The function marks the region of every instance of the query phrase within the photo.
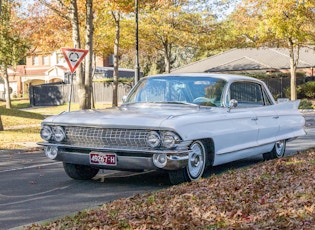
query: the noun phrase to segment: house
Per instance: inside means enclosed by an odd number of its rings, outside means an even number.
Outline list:
[[[30,85],[38,85],[42,84],[60,82],[64,82],[65,78],[65,73],[69,71],[69,69],[61,50],[47,54],[39,51],[34,53],[30,56],[27,56],[25,65],[19,65],[15,68],[11,67],[8,70],[9,79],[12,95],[20,95],[27,94]],[[109,67],[113,66],[111,56],[104,58],[97,57],[95,65],[99,66],[109,66]],[[0,98],[4,98],[4,92],[5,92],[3,80],[0,77]]]
[[[254,48],[232,49],[227,51],[204,59],[170,71],[173,73],[188,72],[221,72],[232,73],[265,72],[290,72],[290,55],[288,49],[282,48],[269,48],[265,47],[263,48]],[[314,76],[315,60],[315,53],[314,48],[306,47],[301,47],[299,55],[299,62],[297,67],[299,72],[305,72],[307,76]]]

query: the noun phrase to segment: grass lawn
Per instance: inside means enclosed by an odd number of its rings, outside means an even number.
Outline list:
[[[0,132],[0,149],[20,149],[25,147],[25,143],[32,142],[37,142],[42,140],[39,134],[41,121],[45,118],[45,116],[58,114],[64,111],[68,111],[68,106],[67,104],[59,106],[41,107],[30,107],[29,100],[12,100],[12,109],[5,109],[5,101],[0,101],[0,113],[3,126],[5,130]],[[71,110],[78,110],[80,105],[73,103],[71,106]],[[96,108],[102,108],[109,107],[109,105],[103,104],[96,104]]]

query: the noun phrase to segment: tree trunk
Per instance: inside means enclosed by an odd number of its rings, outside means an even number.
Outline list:
[[[93,0],[86,0],[86,42],[85,49],[89,51],[86,57],[85,58],[85,80],[86,94],[86,99],[85,103],[87,108],[90,109],[92,108],[92,94],[93,90],[92,79],[92,69],[93,49],[93,36],[94,32],[93,21]]]
[[[290,80],[290,84],[291,100],[296,100],[297,98],[297,92],[296,87],[297,89],[296,82],[296,73],[297,65],[299,57],[299,46],[297,49],[297,53],[295,57],[293,42],[291,41],[289,41],[289,45],[290,61],[290,72],[291,76]]]
[[[171,44],[167,43],[169,42],[167,40],[164,44],[164,55],[165,69],[165,73],[170,73],[171,67]]]
[[[80,36],[79,29],[79,22],[78,15],[77,0],[71,0],[70,11],[70,18],[72,29],[72,38],[74,46],[74,48],[81,48]],[[76,83],[78,87],[79,107],[81,109],[86,109],[88,108],[86,104],[86,94],[87,96],[85,85],[85,76],[83,75],[83,71],[82,64],[81,64],[77,67],[76,72]]]
[[[74,47],[75,48],[81,48],[80,35],[79,30],[80,32],[79,20],[78,13],[77,0],[70,0],[70,7],[68,8],[60,1],[64,11],[65,9],[69,12],[66,16],[63,11],[58,10],[51,2],[52,1],[44,0],[39,0],[41,3],[48,7],[54,12],[65,19],[70,21],[72,29],[72,39]],[[88,87],[85,86],[85,74],[83,74],[83,70],[82,63],[77,67],[76,72],[76,79],[75,83],[78,87],[79,107],[81,109],[87,109],[91,106],[88,105],[92,102],[90,102],[89,97]],[[92,12],[92,0],[87,0],[86,3],[87,10],[91,10],[91,11],[87,12],[87,14],[93,13]]]
[[[4,64],[3,69],[3,77],[5,85],[5,93],[6,103],[6,107],[7,109],[11,109],[11,104],[10,91],[9,78],[7,70],[7,65]]]
[[[120,33],[120,12],[118,11],[114,11],[116,12],[112,12],[113,17],[115,21],[115,32],[114,51],[114,63],[113,82],[113,97],[112,106],[118,106],[118,78],[119,60],[119,51]]]
[[[0,116],[0,131],[4,131],[3,124],[2,123],[1,114]]]

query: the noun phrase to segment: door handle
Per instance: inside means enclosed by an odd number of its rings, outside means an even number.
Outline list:
[[[273,116],[274,119],[278,119],[279,118],[278,114],[277,116]]]
[[[256,121],[259,119],[256,117],[252,117],[251,120]]]

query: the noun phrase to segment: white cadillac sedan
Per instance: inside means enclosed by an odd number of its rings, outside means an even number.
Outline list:
[[[266,85],[261,81],[253,78],[243,76],[220,74],[189,73],[179,74],[157,75],[141,79],[133,88],[121,106],[108,109],[67,112],[46,118],[42,123],[40,134],[44,142],[37,143],[45,147],[45,153],[50,159],[62,161],[67,175],[74,179],[84,180],[93,178],[100,169],[129,170],[164,170],[168,172],[171,184],[175,184],[197,180],[201,178],[207,167],[214,166],[260,154],[266,159],[280,158],[284,156],[287,141],[305,134],[304,127],[305,120],[298,110],[299,101],[291,101],[280,103],[276,103]]]

